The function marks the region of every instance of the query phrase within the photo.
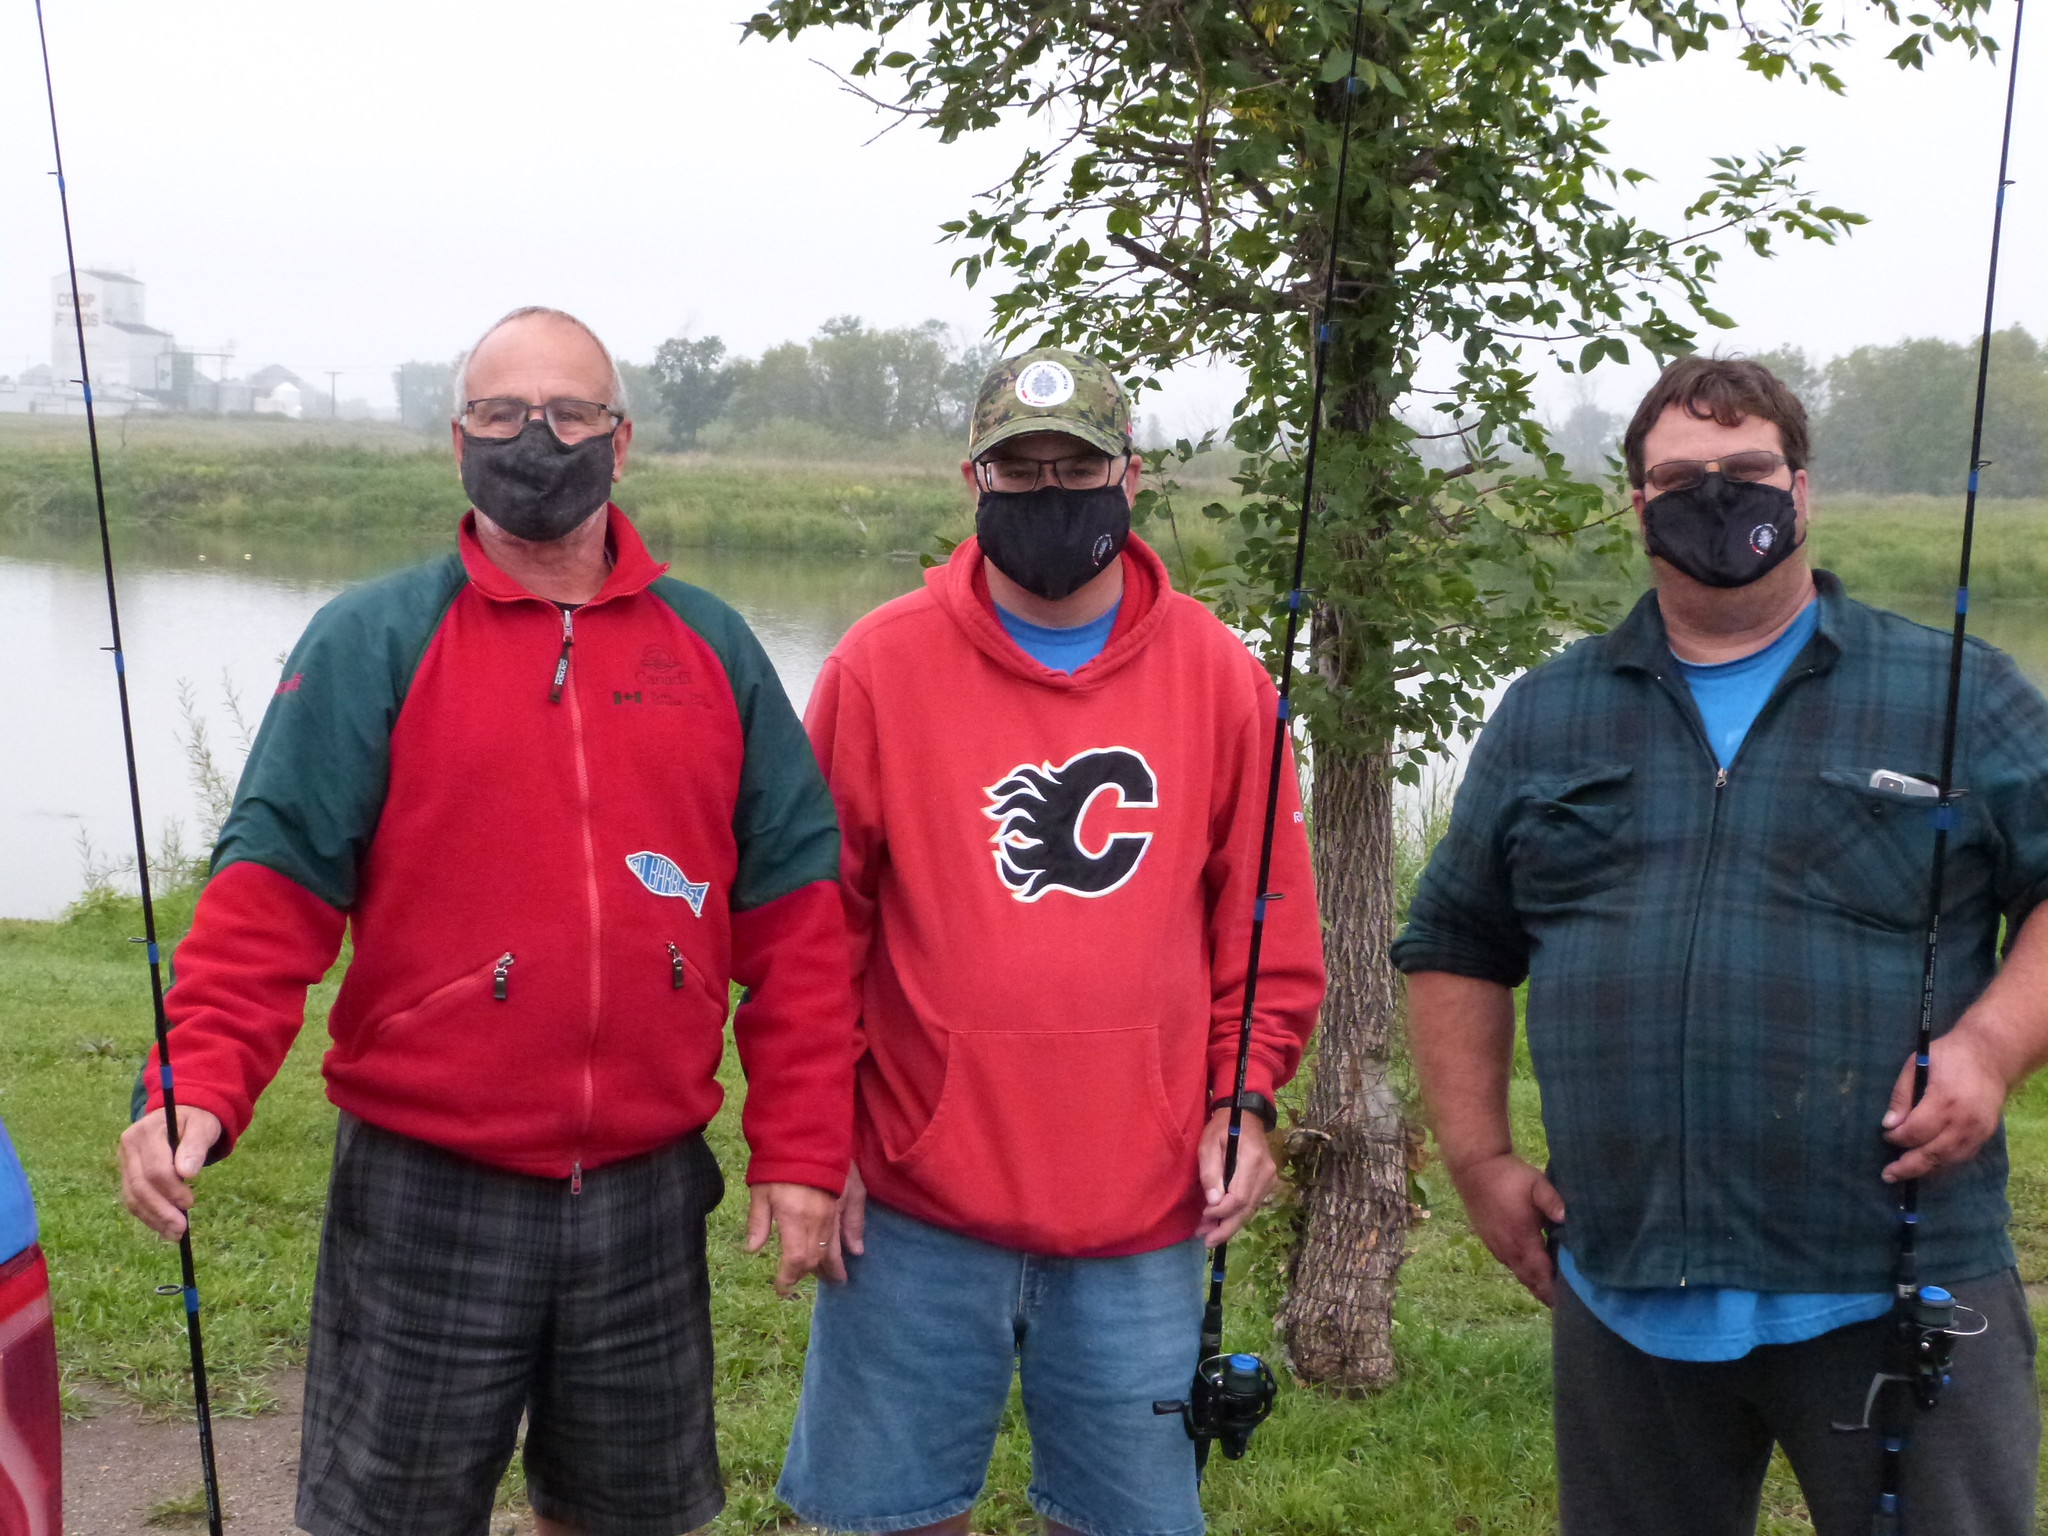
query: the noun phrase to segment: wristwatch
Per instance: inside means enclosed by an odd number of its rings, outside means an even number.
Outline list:
[[[1234,1096],[1235,1102],[1245,1114],[1255,1116],[1262,1122],[1266,1130],[1270,1132],[1277,1128],[1277,1107],[1267,1095],[1252,1091],[1246,1091]],[[1231,1107],[1233,1103],[1233,1095],[1224,1095],[1215,1099],[1209,1106],[1210,1113]]]

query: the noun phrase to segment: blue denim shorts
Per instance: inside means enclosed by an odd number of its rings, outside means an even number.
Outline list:
[[[959,1236],[869,1202],[864,1256],[847,1256],[848,1281],[818,1290],[799,1412],[777,1494],[802,1518],[833,1532],[894,1533],[941,1521],[972,1508],[983,1486],[1015,1371],[1019,1373],[1034,1455],[1029,1497],[1038,1512],[1089,1536],[1199,1536],[1204,1530],[1192,1446],[1178,1417],[1154,1416],[1152,1402],[1186,1396],[1198,1348],[1204,1251],[1197,1240],[1126,1258],[1070,1259],[1035,1256]]]

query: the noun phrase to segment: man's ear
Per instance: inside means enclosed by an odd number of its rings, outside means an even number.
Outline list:
[[[451,420],[450,427],[451,435],[455,457],[459,471],[464,461],[464,436],[459,422]]]
[[[1128,505],[1134,508],[1136,497],[1140,488],[1144,465],[1142,458],[1132,451],[1128,457],[1127,464],[1122,483]]]
[[[623,477],[633,433],[633,422],[629,419],[621,422],[614,432],[613,439],[614,462],[612,478],[615,483]]]
[[[978,492],[980,488],[976,478],[974,462],[971,458],[964,458],[960,463],[962,478],[971,492]]]

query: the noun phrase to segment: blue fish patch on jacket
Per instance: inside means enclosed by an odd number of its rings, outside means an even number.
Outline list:
[[[654,895],[668,897],[680,897],[688,902],[694,915],[701,917],[704,903],[708,890],[708,883],[692,882],[673,860],[657,852],[640,851],[626,857],[625,862],[637,879]]]

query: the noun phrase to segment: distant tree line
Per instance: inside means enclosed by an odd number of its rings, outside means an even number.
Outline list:
[[[888,329],[868,328],[854,315],[828,320],[810,341],[782,343],[755,358],[729,357],[719,337],[673,338],[658,347],[650,369],[659,401],[679,445],[694,445],[704,427],[722,421],[742,431],[778,421],[800,421],[866,437],[892,437],[923,430],[957,433],[964,430],[982,377],[1000,354],[991,343],[958,344],[943,321]]]
[[[705,428],[720,422],[742,431],[785,420],[813,424],[860,436],[889,438],[926,430],[957,434],[964,431],[982,378],[1002,353],[993,343],[959,343],[943,321],[893,328],[870,328],[851,315],[830,319],[810,341],[784,343],[754,358],[730,355],[719,336],[679,337],[661,343],[650,365],[620,363],[638,415],[663,417],[677,446],[694,446]],[[450,416],[454,362],[403,363],[394,376],[401,420],[421,431],[443,430]]]
[[[1957,493],[1965,484],[1978,352],[1977,343],[1919,337],[1888,346],[1866,346],[1823,362],[1789,345],[1756,355],[1807,404],[1811,419],[1814,472],[1828,490],[1939,495]],[[1996,333],[1991,350],[1981,489],[1994,496],[2048,496],[2048,348],[2020,326]],[[1617,455],[1627,417],[1582,401],[1552,430],[1553,444],[1579,473],[1600,473],[1609,454]]]

